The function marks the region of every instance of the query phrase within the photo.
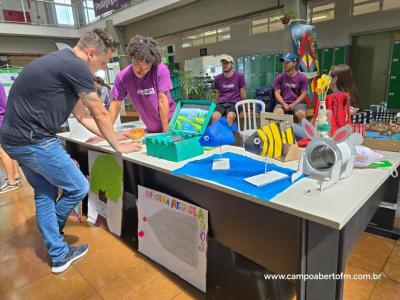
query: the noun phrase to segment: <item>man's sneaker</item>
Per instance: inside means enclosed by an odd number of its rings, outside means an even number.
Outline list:
[[[15,182],[19,185],[22,183],[22,178],[19,176],[15,178]]]
[[[2,194],[18,189],[20,186],[15,182],[14,184],[10,184],[8,181],[8,179],[6,179],[4,183],[0,188],[0,194]]]
[[[88,251],[88,246],[87,244],[83,244],[77,247],[72,247],[68,248],[70,249],[66,256],[59,262],[53,264],[51,271],[54,273],[59,273],[63,272],[69,268],[74,261],[79,259],[85,255]]]

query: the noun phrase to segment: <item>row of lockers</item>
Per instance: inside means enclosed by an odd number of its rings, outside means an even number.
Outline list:
[[[389,83],[388,100],[388,108],[395,109],[400,109],[400,40],[395,39],[392,43],[392,55],[390,73]]]
[[[282,57],[282,53],[277,54],[255,55],[243,57],[239,57],[235,59],[234,66],[235,70],[244,74],[246,81],[246,87],[247,95],[250,99],[255,97],[255,90],[261,87],[267,86],[271,86],[276,75],[283,71],[283,66],[279,59]],[[334,48],[324,48],[318,50],[318,58],[322,73],[328,73],[331,66],[335,64],[339,64],[346,63],[348,54],[347,47],[336,47]]]

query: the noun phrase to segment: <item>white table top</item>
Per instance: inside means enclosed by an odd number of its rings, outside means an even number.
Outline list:
[[[369,198],[384,182],[391,174],[393,170],[399,166],[400,162],[400,153],[390,152],[382,152],[387,156],[385,158],[393,163],[392,169],[355,169],[351,177],[342,180],[338,183],[324,191],[309,194],[305,191],[312,190],[316,190],[318,186],[315,180],[308,178],[304,178],[294,184],[289,188],[269,201],[265,201],[239,191],[210,181],[187,176],[180,176],[190,181],[237,196],[246,200],[250,201],[328,226],[338,230],[342,229],[351,218],[364,204]],[[134,153],[126,154],[122,155],[123,159],[169,174],[174,170],[181,167],[189,161],[203,158],[219,152],[219,150],[206,151],[203,155],[177,163],[146,155],[145,146],[142,151]],[[81,139],[71,138],[69,132],[58,135],[60,138],[83,145],[93,150],[98,150],[109,153],[116,153],[105,141],[94,144],[87,144]],[[247,152],[242,148],[233,146],[223,146],[221,151],[241,154],[264,162],[264,158]],[[299,163],[295,161],[285,163],[273,160],[273,163],[289,168],[297,169]]]

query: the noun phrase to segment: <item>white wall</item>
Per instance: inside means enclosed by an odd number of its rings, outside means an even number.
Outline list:
[[[5,54],[10,53],[14,53],[33,54],[44,54],[53,51],[57,50],[57,49],[54,43],[57,42],[62,42],[73,46],[77,40],[54,38],[21,37],[17,36],[10,36],[0,35],[0,53]]]
[[[279,0],[253,0],[249,1],[237,0],[199,0],[195,2],[163,13],[156,16],[139,21],[126,26],[125,31],[128,41],[131,36],[139,33],[144,34],[158,38],[164,36],[187,30],[201,27],[210,24],[219,22],[233,18],[238,18],[248,14],[253,14],[261,12],[268,8],[276,5]]]
[[[338,0],[336,3],[336,13],[335,20],[325,22],[317,23],[317,31],[318,47],[331,47],[351,44],[351,35],[353,34],[370,32],[375,31],[382,31],[396,29],[400,30],[400,10],[392,10],[368,14],[352,17],[350,17],[350,0]]]
[[[175,44],[176,50],[175,58],[182,68],[186,59],[200,56],[199,49],[206,47],[209,55],[216,55],[224,53],[228,53],[236,57],[244,55],[290,51],[289,35],[288,31],[282,31],[250,36],[250,20],[240,21],[240,15],[251,11],[257,6],[259,10],[271,4],[271,1],[233,1],[221,0],[217,3],[212,0],[202,0],[197,2],[142,21],[136,22],[124,28],[127,39],[137,33],[158,37],[161,45]],[[400,10],[393,10],[352,17],[350,17],[350,0],[336,0],[336,15],[334,20],[315,24],[317,35],[318,47],[322,48],[351,45],[351,34],[378,31],[400,29]],[[180,34],[172,34],[203,24],[211,23],[218,19],[231,17],[238,15],[238,20],[228,22],[227,25],[231,25],[231,40],[219,43],[184,49],[180,49]],[[305,11],[305,7],[301,0],[280,1],[286,4],[285,10],[290,9]],[[277,10],[270,13],[272,15],[278,14],[282,10]],[[228,2],[232,3],[233,8],[229,7]],[[207,25],[204,29],[210,28]]]

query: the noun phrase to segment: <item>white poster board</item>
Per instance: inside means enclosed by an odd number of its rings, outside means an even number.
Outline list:
[[[70,132],[72,138],[85,139],[85,140],[90,138],[94,136],[94,134],[84,127],[75,117],[71,115],[68,119],[68,125]],[[121,122],[120,115],[118,115],[116,120],[114,124],[114,130],[117,131],[121,126]]]
[[[138,227],[139,245],[139,251],[153,260],[162,265],[205,293],[206,291],[207,244],[208,228],[208,211],[192,204],[148,188],[138,186],[138,211],[139,223]]]
[[[123,166],[122,157],[117,157],[116,156],[88,150],[88,156],[90,189],[88,201],[88,221],[109,231],[121,237],[123,203],[122,199],[123,189]]]
[[[0,84],[3,85],[6,93],[7,98],[9,94],[9,92],[10,90],[12,85],[22,70],[22,68],[9,68],[1,69],[0,67]]]

